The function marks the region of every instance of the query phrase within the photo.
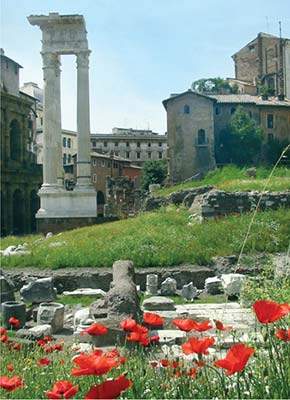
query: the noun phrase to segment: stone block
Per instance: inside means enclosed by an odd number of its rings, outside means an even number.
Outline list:
[[[205,289],[207,293],[213,295],[220,294],[224,292],[221,279],[217,277],[209,277],[211,278],[207,278],[205,282]]]
[[[172,296],[176,295],[177,284],[175,279],[168,277],[161,283],[161,294],[167,296]]]
[[[239,296],[241,290],[242,284],[245,278],[245,275],[241,274],[232,273],[228,274],[222,274],[221,279],[225,294],[228,296]]]
[[[157,310],[164,311],[171,311],[175,310],[175,308],[174,301],[168,298],[161,296],[154,296],[144,300],[143,305],[144,310],[153,311],[159,311]]]
[[[51,277],[49,278],[37,279],[23,286],[20,292],[21,297],[24,302],[39,303],[52,301],[56,298],[57,294],[57,290],[53,286],[53,282]]]
[[[189,300],[193,300],[196,296],[197,298],[198,290],[193,284],[193,282],[191,282],[188,284],[183,286],[181,291],[181,295],[184,299]]]
[[[63,329],[64,317],[64,305],[63,305],[59,303],[55,303],[51,302],[52,303],[41,303],[39,306],[37,316],[37,324],[39,325],[46,324],[50,324],[52,328],[52,333],[58,332],[59,330]]]

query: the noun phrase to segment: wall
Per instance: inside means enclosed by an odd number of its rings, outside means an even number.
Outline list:
[[[290,107],[286,107],[270,106],[266,105],[259,107],[261,125],[263,129],[265,142],[268,142],[268,135],[273,133],[273,137],[281,141],[290,141]],[[274,118],[274,124],[272,129],[268,128],[267,123],[267,114],[272,114]]]
[[[21,66],[9,58],[4,55],[1,54],[0,60],[1,64],[1,74],[0,78],[3,85],[3,90],[8,93],[15,96],[19,96],[19,68],[21,68]]]

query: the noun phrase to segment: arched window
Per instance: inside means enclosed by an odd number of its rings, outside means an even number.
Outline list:
[[[188,105],[184,105],[184,114],[189,114],[190,112],[190,107]]]
[[[63,137],[63,147],[66,147],[66,139],[67,138]]]
[[[71,140],[69,137],[67,140],[67,144],[68,148],[71,148]]]
[[[21,134],[20,127],[18,121],[15,119],[11,121],[10,126],[10,157],[11,159],[16,161],[20,160],[21,156]]]
[[[68,154],[68,164],[72,163],[71,162],[71,154]]]
[[[275,84],[274,79],[273,77],[269,77],[267,81],[268,85],[269,88],[273,90],[275,90]]]
[[[201,145],[206,144],[206,138],[205,131],[204,129],[200,129],[198,132],[198,145]]]

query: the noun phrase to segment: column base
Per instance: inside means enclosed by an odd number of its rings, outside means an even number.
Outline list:
[[[36,215],[36,219],[49,218],[95,218],[97,215],[97,211],[96,192],[93,188],[81,190],[81,188],[71,191],[67,191],[63,189],[50,187],[41,187],[38,193],[40,200],[40,208]]]
[[[98,218],[96,217],[86,217],[68,218],[64,218],[58,217],[60,218],[37,218],[37,233],[41,233],[46,234],[49,232],[55,233],[54,234],[66,231],[92,225],[99,223]]]

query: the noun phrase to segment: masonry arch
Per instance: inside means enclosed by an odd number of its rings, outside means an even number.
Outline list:
[[[10,132],[10,157],[11,159],[16,161],[20,161],[21,157],[21,131],[19,123],[16,119],[13,119],[10,124],[9,128]]]
[[[25,210],[24,198],[23,194],[20,189],[16,189],[13,194],[12,208],[13,222],[13,233],[16,234],[20,234],[24,232]]]
[[[198,141],[197,139],[198,145],[202,145],[206,144],[206,137],[205,130],[203,129],[199,129],[198,132]]]

